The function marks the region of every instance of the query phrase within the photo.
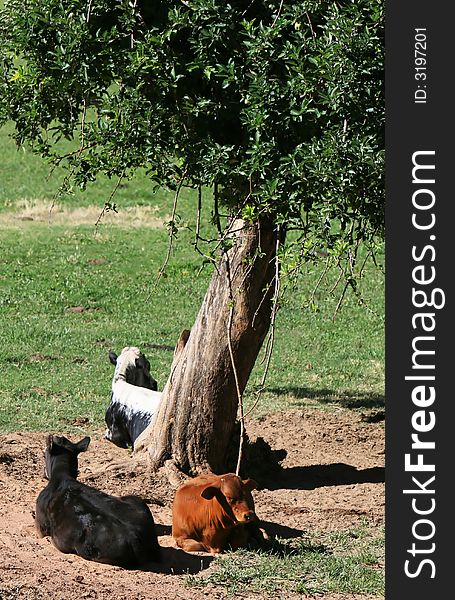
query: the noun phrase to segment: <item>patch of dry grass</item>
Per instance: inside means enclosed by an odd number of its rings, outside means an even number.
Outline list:
[[[144,227],[158,229],[163,227],[167,219],[159,216],[159,206],[145,206],[123,207],[117,211],[111,210],[104,211],[98,206],[68,207],[57,204],[53,205],[49,201],[24,199],[14,203],[11,210],[0,213],[0,226],[11,228],[21,228],[24,224],[41,223],[46,223],[50,225],[62,225],[71,226],[86,225],[95,227],[98,221],[103,226],[107,225],[125,228],[137,228]]]

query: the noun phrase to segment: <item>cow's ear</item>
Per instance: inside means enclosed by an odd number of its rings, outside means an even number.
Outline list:
[[[90,441],[91,438],[87,436],[80,441],[76,444],[76,449],[78,453],[86,451],[89,445]]]
[[[116,365],[118,356],[112,351],[109,351],[109,356],[110,362],[114,365]]]
[[[51,448],[54,449],[57,447],[67,448],[67,447],[72,445],[72,443],[63,436],[52,435],[51,438]]]
[[[258,488],[256,487],[258,487],[256,482],[252,479],[246,479],[248,480],[243,480],[242,482],[247,491],[251,491]]]
[[[90,438],[86,437],[78,443],[74,443],[70,441],[70,440],[63,436],[53,436],[53,445],[61,447],[70,452],[74,453],[78,453],[83,451],[87,448]]]
[[[149,371],[150,371],[150,363],[142,353],[135,360],[135,367]]]
[[[204,499],[211,500],[220,490],[220,482],[217,482],[213,484],[209,486],[208,486],[202,490],[201,495]]]

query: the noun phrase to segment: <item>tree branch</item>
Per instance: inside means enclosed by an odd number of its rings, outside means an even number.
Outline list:
[[[117,212],[115,205],[111,206],[111,201],[117,191],[124,176],[125,172],[123,171],[118,180],[116,184],[104,206],[95,224],[95,233],[97,233],[99,224],[106,213],[111,210]]]
[[[272,24],[272,27],[274,27],[277,21],[281,14],[282,9],[284,0],[281,0],[279,8],[274,20]]]
[[[157,281],[161,278],[168,264],[172,250],[173,246],[175,219],[176,211],[178,200],[185,176],[187,175],[185,170],[178,185],[174,196],[172,213],[170,222],[169,233],[169,241],[167,253],[165,260],[158,274]]]

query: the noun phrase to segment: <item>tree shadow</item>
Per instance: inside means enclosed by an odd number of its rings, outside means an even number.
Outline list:
[[[290,527],[279,524],[279,523],[261,520],[260,525],[266,532],[270,536],[274,538],[278,537],[282,539],[291,539],[301,537],[305,533],[303,530]]]
[[[363,414],[361,418],[362,421],[369,423],[376,423],[380,422],[385,421],[385,410],[377,410],[379,411],[375,411],[368,414]]]
[[[273,478],[259,480],[260,487],[271,490],[288,489],[311,490],[320,487],[355,484],[370,483],[381,483],[385,482],[385,467],[375,467],[364,469],[358,469],[354,466],[342,463],[335,463],[327,465],[316,465],[285,468],[281,468],[274,472]]]
[[[141,345],[144,348],[158,350],[169,352],[173,352],[175,348],[172,346],[164,344],[160,344],[150,343],[147,342]]]
[[[322,544],[316,544],[308,540],[303,541],[300,549],[290,547],[286,540],[304,539],[305,530],[289,527],[276,522],[261,520],[259,525],[267,534],[267,539],[263,539],[261,533],[261,541],[253,534],[247,549],[253,552],[257,551],[262,552],[266,550],[267,554],[283,558],[302,551],[321,554],[331,554],[330,550]],[[216,556],[204,552],[192,553],[186,552],[179,548],[161,546],[162,559],[161,563],[152,563],[145,570],[163,574],[176,575],[185,575],[196,574],[207,569]],[[156,524],[158,536],[167,535],[172,527],[166,525]]]
[[[286,558],[295,554],[307,553],[318,554],[324,554],[328,555],[333,553],[327,546],[321,544],[316,544],[308,541],[303,543],[299,549],[290,547],[288,544],[282,542],[275,538],[274,538],[267,548],[267,554],[273,556],[280,558]]]
[[[383,394],[371,393],[357,393],[348,391],[338,392],[328,389],[320,389],[316,390],[303,387],[290,387],[273,387],[267,389],[270,393],[278,396],[285,395],[291,396],[297,400],[302,399],[313,399],[323,404],[337,404],[350,409],[363,408],[385,408],[385,397]],[[305,403],[296,402],[297,406],[305,406]]]
[[[306,532],[301,529],[292,528],[279,523],[261,520],[260,525],[261,530],[265,531],[267,537],[260,540],[257,537],[250,540],[249,550],[254,551],[263,552],[281,558],[288,557],[294,554],[308,553],[323,554],[330,554],[331,552],[325,545],[313,542],[304,537]],[[298,545],[295,544],[296,540]]]

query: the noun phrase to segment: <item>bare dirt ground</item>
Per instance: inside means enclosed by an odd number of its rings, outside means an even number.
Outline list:
[[[86,561],[78,556],[61,554],[48,538],[38,539],[34,525],[35,497],[46,484],[43,474],[43,455],[46,433],[15,433],[0,435],[0,600],[32,599],[61,600],[92,598],[103,600],[191,600],[207,598],[220,599],[229,597],[222,588],[210,586],[202,588],[188,587],[185,582],[185,573],[210,573],[211,556],[187,554],[175,547],[170,535],[171,505],[175,489],[165,474],[151,474],[143,463],[137,463],[123,450],[104,440],[101,431],[94,434],[88,451],[80,456],[80,480],[114,495],[137,494],[147,500],[156,521],[160,543],[164,550],[164,561],[160,572],[125,571],[119,568]],[[287,456],[281,463],[284,468],[279,475],[259,480],[260,488],[254,492],[257,513],[270,533],[286,539],[313,530],[347,529],[365,519],[375,527],[382,527],[384,520],[384,428],[381,414],[366,417],[359,413],[343,410],[333,412],[306,410],[272,414],[249,423],[247,429],[251,439],[261,436],[275,449],[287,449]],[[320,597],[324,600],[378,600],[372,595],[328,594]],[[283,592],[280,598],[292,599],[300,596]],[[241,598],[259,598],[258,594],[240,594]],[[113,468],[120,461],[125,461],[125,467]],[[70,435],[70,439],[77,441],[78,436]]]

